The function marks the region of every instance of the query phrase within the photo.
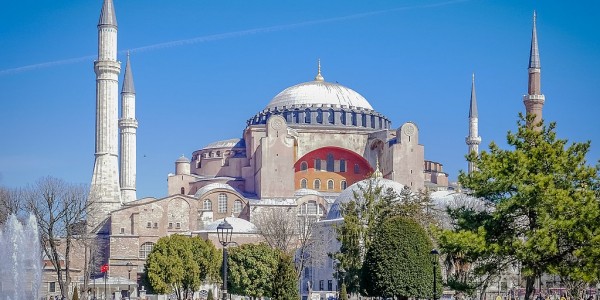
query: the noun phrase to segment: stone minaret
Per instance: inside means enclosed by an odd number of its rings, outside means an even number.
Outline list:
[[[122,101],[121,104],[121,119],[119,120],[120,136],[120,178],[121,196],[124,203],[130,202],[136,200],[136,134],[138,123],[135,117],[135,91],[132,72],[131,69],[129,53],[128,53],[121,94]]]
[[[528,82],[528,94],[523,97],[523,101],[525,105],[527,114],[535,114],[534,126],[542,120],[542,109],[545,101],[545,97],[541,92],[541,69],[536,28],[536,14],[534,11],[533,18],[533,25],[531,42],[529,64],[528,71],[529,75]]]
[[[110,212],[121,207],[121,196],[119,183],[118,164],[118,80],[120,72],[120,63],[117,59],[117,23],[112,0],[104,0],[98,25],[98,58],[94,63],[94,70],[96,74],[96,130],[94,170],[91,184],[88,213],[88,224],[92,231],[103,230],[99,227],[108,216]]]
[[[466,143],[468,146],[468,155],[472,152],[479,153],[478,147],[481,142],[481,138],[478,134],[478,114],[475,89],[474,74],[472,76],[472,83],[470,104],[469,115],[469,134],[466,138]],[[473,162],[468,162],[468,172],[470,173],[477,169]]]

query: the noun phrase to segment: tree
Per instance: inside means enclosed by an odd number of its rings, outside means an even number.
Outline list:
[[[344,280],[350,293],[358,293],[361,289],[360,284],[361,272],[363,265],[364,256],[370,247],[373,238],[384,221],[395,216],[401,216],[412,219],[426,227],[436,222],[434,216],[426,209],[431,206],[431,200],[428,194],[423,192],[415,193],[408,188],[404,188],[399,195],[393,188],[384,188],[378,178],[372,178],[358,185],[358,191],[354,191],[354,199],[341,205],[341,211],[344,221],[336,229],[341,246],[339,252],[333,255],[345,270]]]
[[[600,255],[597,250],[600,245],[600,225],[597,221],[600,216],[598,167],[587,166],[585,157],[591,142],[568,144],[567,140],[557,139],[555,131],[556,123],[528,125],[533,123],[533,115],[525,119],[521,114],[516,133],[509,132],[506,139],[512,150],[502,150],[494,143],[490,143],[489,152],[471,153],[467,158],[470,162],[474,162],[478,170],[469,174],[461,173],[458,181],[476,197],[484,199],[494,204],[494,210],[478,211],[466,209],[455,211],[456,229],[442,233],[441,242],[444,248],[463,255],[473,262],[480,274],[488,275],[500,268],[511,266],[520,266],[522,275],[526,280],[526,300],[531,298],[535,279],[546,272],[588,282],[597,279],[598,260]]]
[[[278,207],[280,208],[267,209],[263,210],[258,213],[254,223],[260,233],[268,244],[273,248],[275,248],[287,253],[292,253],[297,243],[298,233],[298,227],[295,209],[288,207]]]
[[[72,300],[79,300],[79,295],[77,287],[74,287],[73,289],[73,293]]]
[[[188,299],[200,286],[203,280],[216,277],[218,266],[220,262],[218,253],[211,243],[203,240],[199,237],[189,237],[178,235],[171,235],[171,236],[160,238],[149,255],[146,262],[146,275],[154,291],[165,294],[170,293],[175,293],[179,300],[184,299]]]
[[[207,297],[207,300],[215,300],[214,297],[212,289],[213,288],[209,289]]]
[[[278,253],[266,244],[245,244],[238,247],[233,248],[229,251],[228,266],[228,290],[233,294],[248,296],[254,299],[262,297],[271,297],[272,284],[278,263]]]
[[[51,177],[45,177],[23,191],[23,196],[25,200],[26,209],[35,215],[39,228],[40,237],[43,250],[54,268],[62,297],[68,298],[71,279],[70,273],[71,269],[70,264],[73,245],[80,233],[84,231],[84,223],[88,192],[87,186],[67,183],[63,180]]]
[[[340,290],[340,300],[348,300],[348,296],[345,283],[342,283]]]
[[[271,298],[281,300],[295,300],[299,299],[299,293],[297,284],[296,273],[292,256],[282,252],[278,256],[278,265],[273,277],[272,286]]]
[[[370,296],[374,296],[397,299],[420,298],[429,298],[433,289],[433,277],[432,266],[429,255],[433,245],[427,233],[416,221],[397,216],[385,220],[374,235],[372,243],[376,245],[369,248],[365,258],[361,280],[361,288]],[[442,278],[438,268],[437,280]],[[441,284],[436,292],[441,295]]]
[[[16,215],[21,212],[23,207],[22,198],[22,190],[18,189],[11,189],[0,186],[0,224],[4,224],[10,215]]]

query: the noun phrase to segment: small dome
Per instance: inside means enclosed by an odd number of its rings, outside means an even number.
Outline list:
[[[235,189],[229,185],[224,183],[211,183],[207,185],[202,187],[203,188],[198,189],[194,195],[194,197],[198,198],[202,196],[208,192],[217,189],[224,189],[235,192],[236,192],[240,193]]]
[[[272,99],[265,109],[272,109],[277,108],[282,109],[284,105],[289,109],[292,105],[299,106],[309,106],[314,105],[328,107],[339,107],[343,106],[360,108],[368,110],[374,110],[365,98],[355,91],[349,88],[336,83],[332,83],[319,80],[312,81],[301,83],[285,89]]]
[[[299,196],[312,195],[321,196],[322,198],[323,194],[322,193],[316,190],[304,188],[300,188],[302,189],[299,189],[294,192],[294,196]]]
[[[224,148],[245,148],[245,143],[244,139],[236,138],[232,139],[231,139],[213,142],[202,148],[203,149]]]
[[[337,219],[342,217],[340,209],[340,205],[354,200],[354,196],[355,192],[359,194],[361,193],[360,187],[367,187],[370,181],[372,182],[373,186],[378,185],[382,187],[384,192],[390,188],[391,188],[399,195],[404,190],[405,186],[395,181],[383,178],[368,178],[353,184],[342,192],[336,199],[329,212],[326,219]]]
[[[183,155],[175,161],[177,162],[175,163],[190,163],[190,160]]]
[[[227,217],[226,219],[228,223],[232,225],[233,229],[233,233],[257,233],[258,231],[257,227],[249,221],[240,218],[232,217]],[[224,219],[219,219],[215,221],[204,226],[203,231],[212,232],[216,232],[218,225],[222,223]]]

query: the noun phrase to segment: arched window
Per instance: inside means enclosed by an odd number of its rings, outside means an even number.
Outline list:
[[[216,151],[216,156],[219,157],[221,156],[221,151]]]
[[[363,127],[367,127],[367,117],[365,113],[362,113],[361,116],[361,126]]]
[[[320,188],[321,184],[321,183],[319,179],[315,179],[314,182],[314,188],[315,190],[319,190],[321,187]]]
[[[355,174],[359,174],[360,173],[360,169],[359,164],[355,164],[354,167],[354,172]]]
[[[340,120],[343,125],[347,125],[346,120],[347,122],[346,117],[346,113],[343,109],[341,112],[340,110]]]
[[[226,213],[227,211],[227,195],[223,193],[220,193],[218,197],[218,212],[221,213]]]
[[[240,200],[235,200],[233,210],[234,213],[240,213],[242,211],[243,205],[242,201]]]
[[[315,170],[319,170],[320,172],[321,168],[321,160],[322,159],[319,158],[315,159]]]
[[[307,188],[307,180],[306,178],[302,178],[300,183],[301,188]]]
[[[316,119],[317,123],[322,124],[323,122],[323,113],[322,109],[319,108],[317,111],[317,114]]]
[[[212,210],[212,201],[208,199],[205,199],[203,202],[203,210],[210,211]]]
[[[326,166],[326,170],[329,172],[333,172],[334,170],[334,158],[332,153],[328,153],[327,156]]]
[[[180,192],[181,194],[185,194],[185,188],[183,187],[181,187]]]
[[[306,161],[302,161],[304,162],[301,162],[300,166],[300,170],[303,171],[307,171],[308,167],[308,165]]]
[[[139,251],[139,258],[142,259],[146,259],[151,252],[154,246],[154,243],[150,242],[146,242],[141,245]]]
[[[328,116],[328,123],[330,124],[334,124],[334,113],[333,109],[329,109]]]
[[[307,108],[305,111],[305,123],[310,124],[311,122],[311,113],[309,109]]]
[[[356,112],[352,112],[351,115],[351,124],[354,126],[358,126],[357,123],[357,116]]]
[[[343,179],[340,183],[340,186],[341,190],[345,190],[347,187],[347,182],[344,180]]]
[[[334,188],[334,181],[330,179],[327,182],[327,189],[329,190],[333,190]]]
[[[341,159],[340,162],[340,172],[346,172],[346,161],[343,159]]]

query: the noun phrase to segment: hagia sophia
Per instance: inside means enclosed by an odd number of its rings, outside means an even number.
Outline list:
[[[262,211],[277,207],[295,211],[299,220],[309,219],[326,223],[341,219],[339,204],[351,200],[355,188],[361,181],[376,178],[384,185],[397,190],[408,188],[412,191],[427,190],[443,197],[452,192],[442,163],[424,160],[427,145],[419,144],[419,125],[411,122],[395,119],[400,125],[394,127],[384,112],[393,108],[377,107],[351,88],[327,80],[319,61],[313,74],[307,74],[307,81],[273,92],[274,98],[265,100],[263,109],[248,117],[242,136],[228,137],[201,147],[175,161],[173,173],[168,175],[168,197],[137,199],[136,192],[136,97],[132,64],[128,54],[119,92],[121,64],[117,57],[117,20],[112,0],[104,0],[98,24],[98,57],[94,64],[96,79],[96,146],[88,213],[88,230],[103,240],[98,261],[110,265],[109,282],[112,294],[119,295],[130,285],[139,288],[139,276],[143,271],[145,260],[159,238],[173,234],[198,235],[210,240],[219,248],[215,227],[225,219],[234,226],[234,238],[238,243],[259,242],[263,238],[254,224]],[[540,90],[540,69],[534,18],[529,70],[529,91],[524,100],[528,112],[535,113],[540,119],[544,98]],[[475,82],[473,77],[470,103],[465,98],[465,108],[469,107],[469,115],[465,117],[466,145],[465,153],[478,150],[479,142]],[[337,283],[328,269],[303,276],[303,281],[311,281],[311,290],[301,287],[301,296],[310,297],[309,292],[318,292],[323,297],[337,289]],[[133,264],[132,271],[128,270],[127,263]],[[471,172],[476,166],[469,165]]]

